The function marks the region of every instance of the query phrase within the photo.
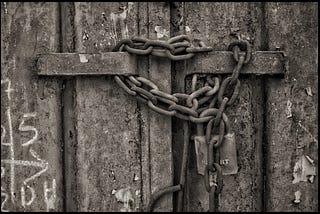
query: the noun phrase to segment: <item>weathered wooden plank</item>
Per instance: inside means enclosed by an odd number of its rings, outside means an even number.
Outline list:
[[[63,211],[63,199],[62,164],[60,118],[60,83],[54,78],[40,78],[35,75],[35,63],[37,54],[59,51],[58,3],[1,2],[1,9],[1,211]]]
[[[140,167],[140,157],[139,150],[140,144],[137,102],[132,96],[126,94],[117,84],[112,77],[77,77],[76,90],[77,139],[78,143],[76,148],[78,171],[78,211],[138,211],[140,206],[140,196],[139,192],[141,188]],[[75,4],[76,48],[76,52],[86,53],[109,52],[117,42],[137,33],[137,3],[117,2],[84,2]]]
[[[314,178],[311,174],[318,173],[311,163],[304,156],[310,157],[314,162],[314,167],[318,167],[318,49],[318,16],[317,3],[308,3],[297,2],[295,3],[266,3],[266,24],[268,44],[270,50],[280,49],[286,53],[287,67],[287,71],[284,79],[268,79],[266,82],[266,131],[268,143],[267,146],[267,164],[266,168],[267,172],[266,193],[266,211],[276,211],[295,212],[300,211],[309,212],[318,210],[318,174]],[[301,172],[306,170],[310,172],[302,176],[305,181],[295,182],[300,180]],[[300,192],[300,203],[294,204],[293,201],[299,197]],[[312,182],[309,182],[305,176],[308,176]],[[294,177],[297,172],[297,181]]]
[[[261,80],[255,77],[251,77],[246,79],[240,75],[241,87],[239,96],[236,102],[225,111],[231,122],[231,126],[235,133],[236,137],[239,172],[235,175],[227,175],[223,176],[223,189],[217,201],[219,211],[260,211],[262,208],[262,135],[262,106],[261,97],[262,87]],[[260,37],[261,32],[260,19],[261,12],[257,3],[202,3],[185,3],[185,30],[192,38],[192,40],[201,40],[207,45],[214,47],[214,50],[226,50],[228,45],[236,37],[249,40],[253,46],[253,50],[258,50],[261,42]],[[190,211],[207,211],[209,207],[208,202],[209,196],[205,189],[204,184],[203,177],[197,174],[194,147],[193,149],[190,166],[190,175],[188,187],[190,192],[188,207]],[[186,85],[191,85],[189,80]]]
[[[124,52],[105,52],[107,53],[95,54],[64,53],[62,54],[56,53],[52,54],[40,55],[37,63],[39,71],[38,74],[40,75],[59,76],[64,75],[62,76],[89,75],[122,75],[137,74],[136,64],[136,60],[134,55]]]
[[[190,136],[185,136],[190,134],[190,129],[185,133],[182,127],[186,126],[186,122],[178,118],[174,117],[172,119],[172,142],[174,173],[174,183],[176,184],[180,183],[180,179],[182,163],[184,139],[190,138]],[[172,36],[175,36],[185,34],[185,21],[184,17],[185,11],[185,2],[175,2],[171,4],[171,24],[170,28]],[[172,75],[172,93],[180,93],[185,91],[186,65],[186,61],[172,61],[173,66]],[[175,212],[191,210],[188,207],[190,191],[189,193],[188,183],[189,177],[188,166],[190,161],[190,155],[192,151],[193,145],[192,140],[189,144],[189,156],[187,162],[187,175],[185,179],[185,185],[182,193],[178,193],[174,194],[174,204]],[[181,210],[179,210],[179,203],[183,204]],[[183,197],[180,195],[183,194]]]
[[[173,185],[172,151],[171,150],[172,146],[171,125],[171,117],[165,116],[153,111],[149,111],[150,127],[150,139],[149,143],[150,149],[150,173],[151,193],[154,193],[160,189]],[[170,37],[170,8],[168,3],[162,2],[150,2],[148,5],[149,24],[148,29],[150,39],[168,40]],[[152,56],[149,56],[149,78],[158,85],[159,89],[165,91],[163,92],[171,93],[171,64],[170,60]],[[165,211],[169,212],[173,210],[172,203],[172,196],[169,194],[158,200],[153,210],[156,211]]]
[[[141,193],[141,197],[142,211],[146,210],[151,194],[151,173],[150,169],[151,165],[150,158],[150,124],[149,111],[151,111],[147,105],[138,102],[139,112],[140,129],[141,159],[141,176],[142,182]],[[145,38],[149,38],[149,32],[148,27],[149,21],[148,10],[145,8],[148,8],[148,2],[139,2],[138,5],[138,24],[139,22],[138,36]],[[144,77],[149,78],[149,58],[143,57],[138,56],[137,59],[139,75]]]
[[[196,73],[215,74],[232,74],[233,69],[236,64],[232,56],[232,52],[226,51],[214,51],[206,54],[203,53],[198,55],[191,59],[186,61],[186,68],[187,66],[186,74],[188,75]],[[245,65],[241,70],[241,74],[267,75],[278,75],[284,73],[284,58],[282,53],[278,51],[256,51],[252,53],[252,58],[249,64]]]
[[[93,75],[131,75],[138,74],[136,67],[136,57],[132,54],[124,52],[105,52],[107,53],[95,54],[73,54],[69,53],[57,54],[48,54],[40,56],[37,63],[39,71],[38,72],[39,75],[60,76]],[[215,51],[205,54],[197,55],[193,58],[186,61],[188,69],[184,75],[189,75],[195,73],[218,74],[228,74],[232,73],[235,63],[231,52],[227,51]],[[284,74],[284,58],[282,53],[278,51],[258,51],[252,53],[252,58],[249,64],[243,67],[241,71],[242,74],[271,75]]]

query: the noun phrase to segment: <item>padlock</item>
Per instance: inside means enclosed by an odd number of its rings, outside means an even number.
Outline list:
[[[238,170],[237,157],[237,151],[236,146],[235,133],[229,133],[229,131],[228,130],[226,135],[224,135],[223,141],[220,147],[219,148],[220,159],[220,163],[223,175],[228,175],[237,174]]]
[[[195,145],[196,156],[197,166],[197,170],[198,174],[204,175],[205,174],[205,170],[207,163],[207,157],[208,147],[206,141],[205,136],[196,136],[194,137]]]

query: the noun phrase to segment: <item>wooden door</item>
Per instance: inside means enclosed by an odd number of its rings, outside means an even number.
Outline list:
[[[144,211],[150,199],[150,195],[160,189],[178,183],[181,163],[183,133],[181,120],[161,115],[151,110],[145,105],[138,102],[119,87],[111,76],[72,76],[66,77],[37,75],[37,61],[39,54],[60,53],[98,53],[109,52],[122,39],[138,36],[154,39],[167,40],[175,35],[188,34],[193,40],[202,40],[216,51],[225,51],[228,45],[235,37],[249,41],[254,51],[283,51],[285,55],[284,76],[240,75],[241,87],[240,95],[234,105],[226,110],[236,135],[239,170],[237,174],[223,176],[224,185],[218,200],[218,211],[316,211],[318,206],[318,130],[317,117],[318,105],[317,52],[318,16],[317,3],[274,3],[180,2],[176,3],[162,2],[141,2],[21,3],[1,2],[1,211]],[[183,92],[191,85],[190,76],[186,76],[187,65],[183,62],[173,62],[167,59],[151,56],[136,58],[138,74],[157,83],[160,89],[168,93]],[[184,206],[184,211],[207,211],[209,206],[208,195],[204,187],[202,176],[196,173],[195,150],[191,142]],[[154,211],[176,211],[177,195],[168,194],[157,202]],[[191,125],[190,133],[196,132]]]

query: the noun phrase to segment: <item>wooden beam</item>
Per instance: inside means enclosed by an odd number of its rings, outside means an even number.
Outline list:
[[[44,54],[39,56],[37,66],[38,64],[38,75],[61,76],[94,75],[134,75],[138,74],[135,55],[124,52],[104,52],[106,53],[93,54],[63,53]],[[231,74],[235,65],[235,62],[230,51],[214,51],[209,53],[202,53],[189,60],[186,60],[186,65],[187,69],[186,74],[200,73],[207,74]],[[252,53],[252,58],[249,64],[244,66],[240,73],[244,74],[269,75],[284,74],[283,61],[284,60],[283,53],[278,51],[257,51]],[[164,61],[160,57],[159,60]]]
[[[229,51],[213,51],[208,53],[202,53],[197,55],[191,59],[186,61],[187,74],[201,73],[206,74],[231,74],[236,63],[232,56],[234,54]],[[252,53],[252,57],[249,63],[241,68],[241,74],[269,75],[282,74],[284,73],[283,62],[284,60],[283,53],[278,51],[257,51]]]
[[[39,75],[60,76],[60,75],[65,76],[90,75],[113,75],[118,74],[120,75],[137,74],[136,63],[135,56],[125,52],[105,52],[107,53],[93,54],[67,53],[56,53],[40,55],[37,63],[39,71],[38,73]]]

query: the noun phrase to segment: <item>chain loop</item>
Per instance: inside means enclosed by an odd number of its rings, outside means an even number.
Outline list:
[[[173,61],[177,61],[189,59],[193,57],[196,53],[205,52],[209,52],[213,50],[212,47],[207,46],[202,42],[200,42],[199,47],[193,47],[190,43],[190,38],[186,35],[182,35],[171,38],[167,41],[157,40],[150,40],[150,39],[134,37],[135,38],[121,40],[113,49],[113,51],[120,51],[124,50],[130,53],[141,55],[147,55],[152,54],[150,55],[161,57],[165,57]]]
[[[224,112],[226,105],[229,99],[226,97],[225,96],[220,106],[217,114],[214,120],[214,125],[215,127],[218,126],[221,120],[222,113]]]
[[[218,93],[218,99],[219,103],[222,103],[224,93],[225,93],[226,88],[232,80],[232,77],[226,77],[228,78],[224,79],[221,85],[220,89]],[[232,105],[239,94],[240,90],[240,82],[238,78],[237,81],[231,97],[230,97],[228,102],[227,103],[228,106]]]
[[[170,94],[160,90],[156,84],[149,79],[139,76],[114,76],[115,80],[121,88],[141,102],[146,104],[153,110],[161,114],[168,116],[173,116],[185,120],[183,129],[186,134],[184,141],[183,162],[181,170],[180,184],[162,189],[152,195],[146,210],[151,211],[155,202],[161,197],[166,194],[179,191],[178,202],[181,203],[183,196],[183,191],[187,167],[189,135],[187,121],[191,121],[197,125],[197,131],[200,136],[204,136],[205,129],[205,137],[208,147],[208,163],[205,168],[204,181],[206,189],[209,193],[210,207],[210,211],[214,210],[214,197],[221,192],[222,184],[222,174],[220,165],[215,162],[219,162],[219,153],[214,157],[214,151],[219,149],[224,140],[225,133],[229,133],[230,129],[230,124],[227,116],[224,112],[227,107],[234,103],[240,91],[240,83],[239,76],[241,68],[250,61],[252,52],[251,47],[248,41],[241,40],[232,42],[228,47],[228,50],[233,52],[233,58],[237,63],[233,70],[232,75],[226,78],[221,82],[221,76],[211,77],[207,75],[205,85],[197,89],[197,82],[200,77],[199,73],[192,76],[191,94],[181,93]],[[166,41],[158,40],[153,40],[135,37],[135,38],[122,40],[114,47],[113,51],[126,51],[133,54],[142,55],[151,55],[159,57],[165,57],[174,61],[190,59],[197,53],[212,51],[212,47],[206,46],[201,40],[198,47],[193,46],[188,35],[181,35],[173,37]],[[182,211],[182,204],[179,204],[178,211]],[[212,181],[211,177],[215,177],[216,181]],[[203,128],[206,122],[206,129]]]
[[[166,187],[166,188],[160,190],[153,194],[152,195],[148,204],[147,208],[147,212],[151,212],[156,201],[160,199],[163,196],[167,194],[172,193],[178,191],[180,191],[182,188],[180,184],[178,184],[178,185]]]
[[[218,163],[214,163],[211,165],[206,165],[206,168],[204,178],[206,190],[210,193],[211,190],[214,185],[216,193],[220,193],[222,188],[222,174],[221,167]],[[211,185],[210,184],[209,172],[217,172],[217,182],[216,182]]]
[[[244,64],[246,64],[250,61],[252,52],[251,46],[249,42],[245,40],[236,40],[238,41],[234,41],[229,44],[228,49],[229,51],[233,51],[234,54],[233,55],[236,62],[240,61],[239,60],[239,51],[241,50],[246,52],[246,56],[244,62]]]

